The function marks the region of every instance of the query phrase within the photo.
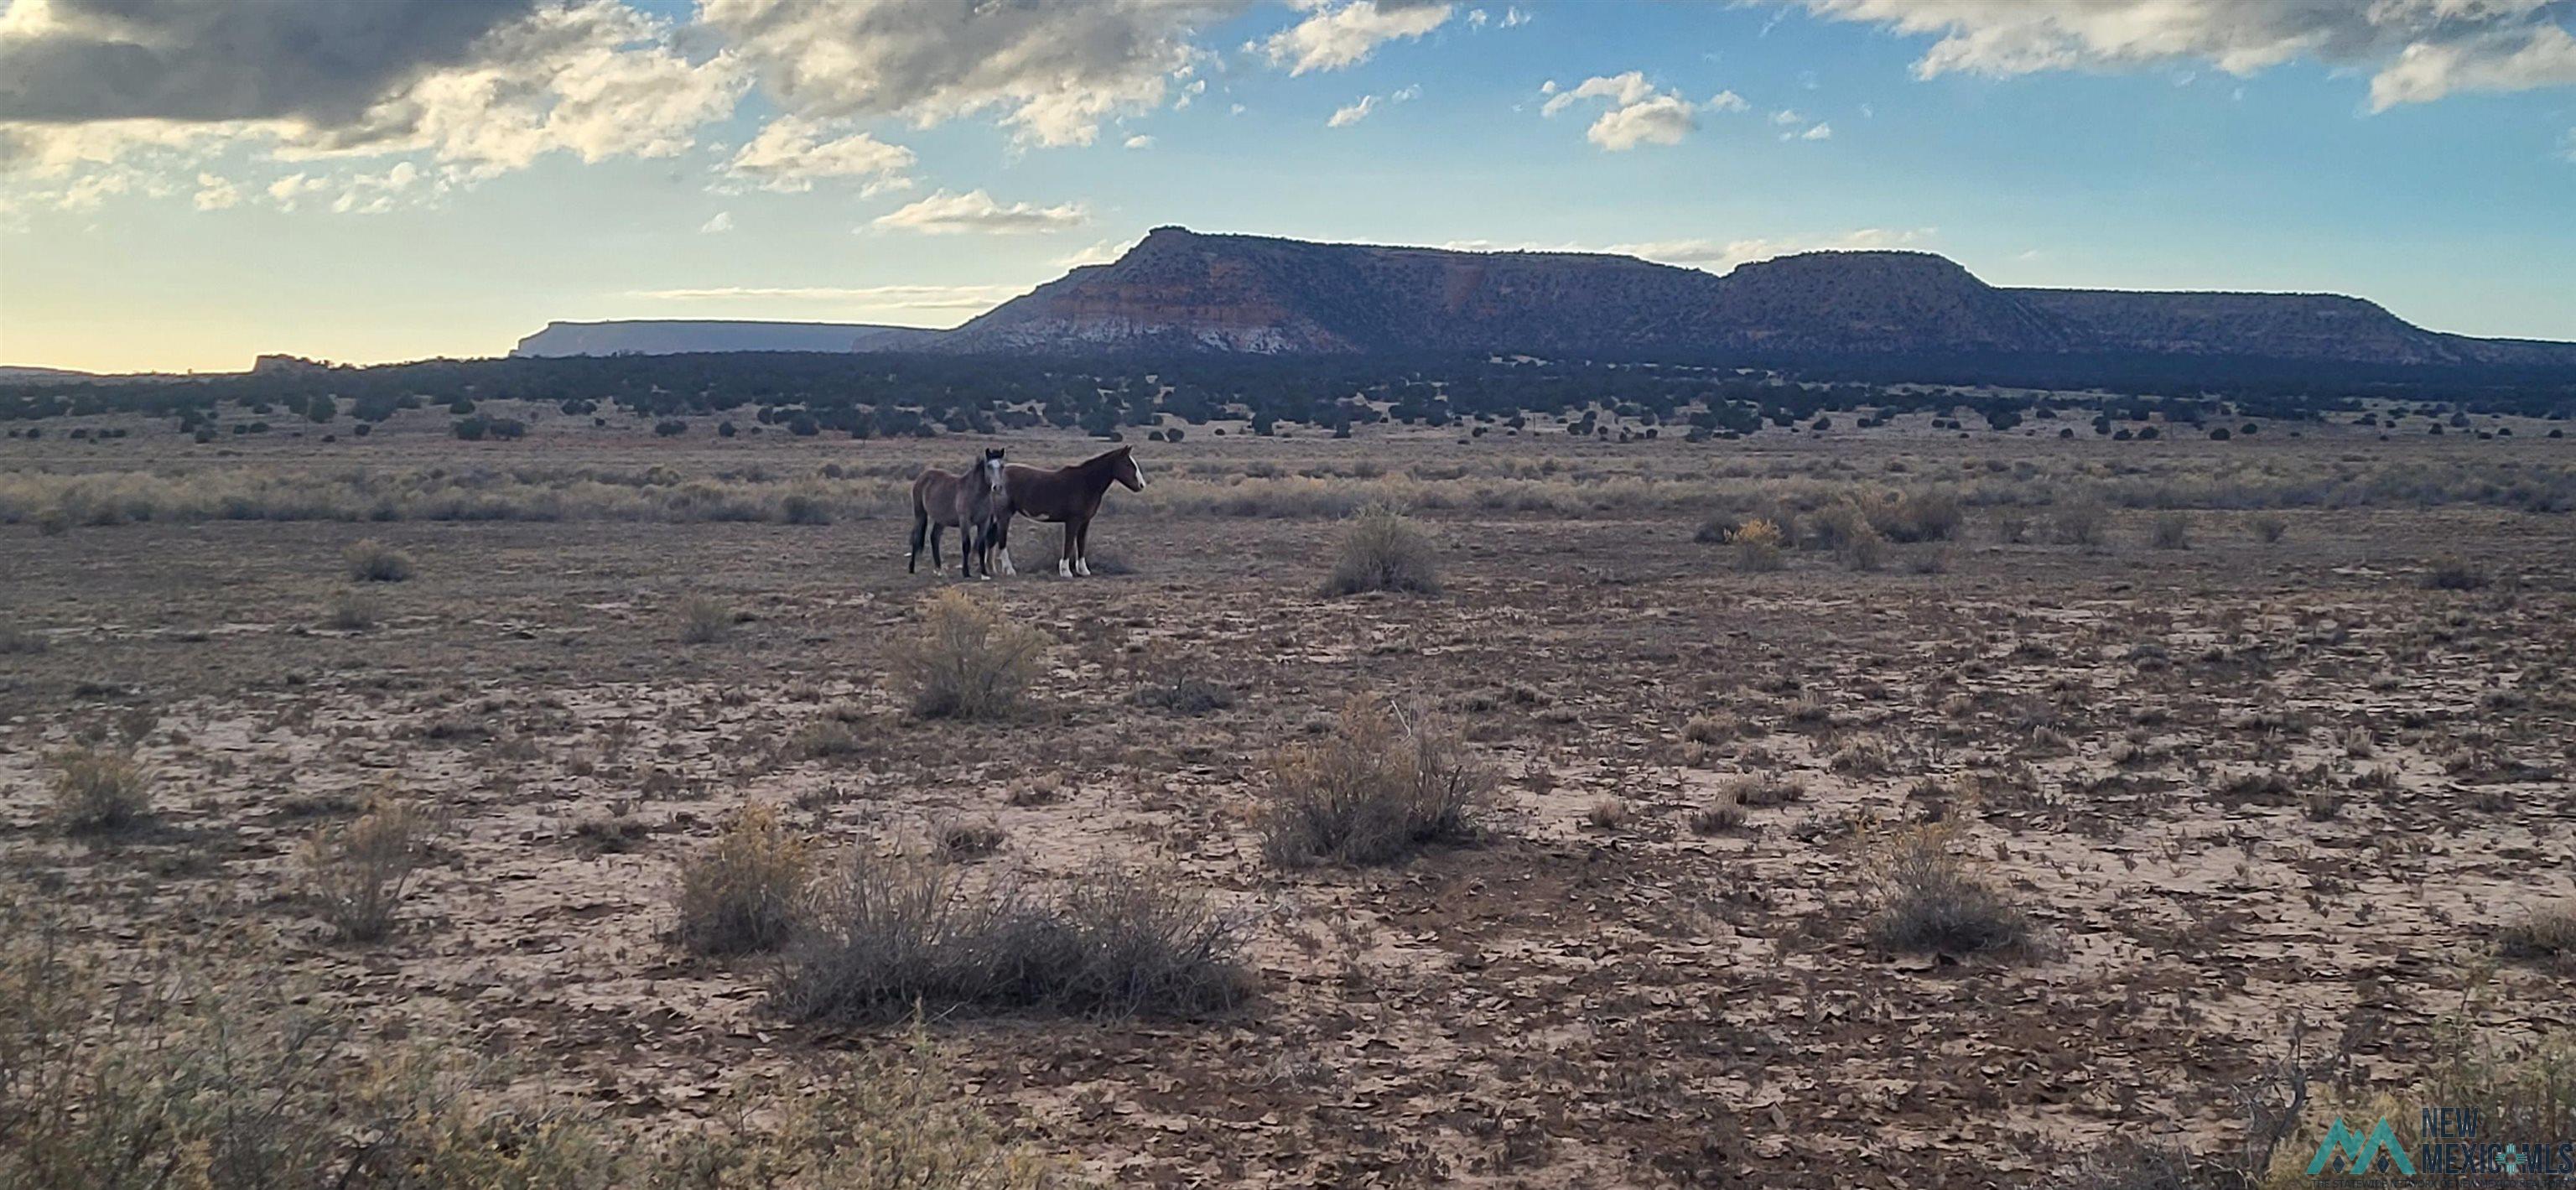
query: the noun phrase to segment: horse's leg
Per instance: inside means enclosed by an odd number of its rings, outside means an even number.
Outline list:
[[[941,540],[945,525],[934,520],[930,527],[930,545],[934,566],[934,573],[944,568],[941,552]]]
[[[1074,531],[1073,522],[1069,519],[1062,524],[1063,532],[1059,552],[1059,578],[1073,578],[1072,562],[1073,556]]]
[[[995,521],[993,528],[995,547],[1000,557],[1003,576],[1016,576],[1016,569],[1009,548],[1009,529],[1013,514],[1006,512]]]
[[[927,515],[916,501],[915,515],[909,538],[909,551],[907,561],[907,574],[915,573],[918,556],[924,546],[928,524]]]
[[[961,518],[960,529],[961,578],[975,578],[975,564],[978,542],[978,529],[971,518]]]
[[[1082,517],[1072,528],[1074,560],[1074,573],[1081,577],[1089,577],[1091,573],[1087,558],[1087,540],[1090,517]]]

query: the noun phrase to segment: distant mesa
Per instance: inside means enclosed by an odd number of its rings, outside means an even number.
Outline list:
[[[728,351],[923,351],[1028,355],[1171,351],[1278,355],[1484,352],[1593,357],[1704,359],[2112,356],[2235,357],[2377,366],[2576,367],[2576,344],[2466,337],[2419,329],[2372,303],[2341,295],[2040,289],[1991,286],[1944,256],[1912,251],[1813,252],[1742,265],[1724,275],[1618,255],[1565,252],[1488,252],[1316,242],[1158,227],[1113,263],[1084,266],[949,331],[851,324],[679,321],[556,323],[520,342],[515,356]]]
[[[843,352],[913,350],[926,345],[942,333],[935,330],[887,325],[725,320],[633,320],[588,322],[554,321],[537,333],[521,339],[510,354],[515,357],[543,357],[670,354],[716,352]]]

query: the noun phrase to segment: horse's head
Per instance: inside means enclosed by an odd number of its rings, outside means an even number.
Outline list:
[[[1005,469],[1004,448],[987,448],[976,466],[975,477],[992,496],[999,497],[1005,493]]]
[[[1113,478],[1131,491],[1141,492],[1145,485],[1140,469],[1133,458],[1132,447],[1120,447],[1114,453]]]

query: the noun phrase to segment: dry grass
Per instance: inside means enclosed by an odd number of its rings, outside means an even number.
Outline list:
[[[2093,548],[2105,543],[2110,511],[2097,497],[2085,496],[2065,502],[2054,510],[2053,521],[2058,540],[2064,544]]]
[[[151,816],[152,774],[132,756],[121,752],[91,749],[70,749],[56,753],[51,759],[57,770],[53,788],[53,822],[66,833],[77,835],[101,834],[126,829]]]
[[[786,941],[802,916],[813,879],[813,844],[785,824],[774,807],[757,803],[746,806],[714,844],[682,863],[676,896],[678,940],[685,949],[704,956],[771,951]]]
[[[2266,513],[2255,516],[2249,523],[2249,529],[2258,540],[2266,544],[2274,544],[2280,542],[2286,534],[2288,527],[2287,521],[2279,515]]]
[[[327,627],[342,631],[354,632],[372,629],[380,622],[382,615],[381,601],[363,591],[342,591],[335,594],[324,621]]]
[[[678,637],[682,644],[702,644],[716,642],[729,635],[737,619],[732,610],[720,601],[708,596],[694,595],[681,600],[677,609],[679,624]]]
[[[707,1103],[720,1125],[645,1142],[581,1098],[532,1090],[506,1065],[460,1059],[475,1043],[433,1031],[404,1044],[358,1047],[364,1021],[332,999],[190,953],[136,978],[115,979],[57,928],[0,904],[0,1137],[0,1186],[146,1190],[276,1190],[288,1187],[368,1186],[380,1190],[608,1190],[704,1190],[725,1185],[814,1189],[848,1186],[1026,1190],[1064,1184],[1058,1164],[1006,1132],[957,1089],[957,1080],[918,1025],[900,1043],[826,1066],[805,1092],[773,1098],[737,1083]]]
[[[1778,571],[1784,565],[1783,552],[1787,538],[1778,523],[1766,518],[1754,518],[1739,525],[1733,530],[1728,539],[1734,551],[1738,568],[1750,572]]]
[[[2503,927],[2498,934],[2499,950],[2507,958],[2565,961],[2576,958],[2576,904],[2560,904],[2534,909],[2522,918]]]
[[[908,689],[913,710],[925,718],[991,719],[1005,717],[1018,710],[1048,642],[1043,632],[1009,621],[999,606],[951,589],[937,594],[925,606],[922,618],[923,635],[898,643],[892,653],[895,676]]]
[[[47,650],[48,641],[45,636],[21,624],[13,622],[0,622],[0,656],[31,656],[43,653]]]
[[[853,855],[820,892],[811,924],[797,932],[773,987],[775,1002],[793,1018],[856,1024],[898,1019],[917,1010],[965,1009],[1102,1016],[1193,1015],[1230,1008],[1250,995],[1249,977],[1240,964],[1241,925],[1216,914],[1205,901],[1164,880],[1103,868],[1043,895],[1011,882],[994,888],[972,887],[958,866]]]
[[[2457,555],[2445,554],[2431,559],[2419,580],[2420,586],[2430,590],[2467,591],[2482,589],[2492,580],[2483,568]]]
[[[2032,930],[2024,914],[1999,891],[1949,850],[1949,833],[1937,828],[1915,828],[1898,835],[1876,858],[1868,878],[1878,904],[1867,925],[1872,943],[1890,951],[1933,951],[1956,954],[2017,951],[2028,947]]]
[[[412,577],[415,569],[413,559],[406,553],[370,538],[359,541],[343,550],[342,559],[352,581],[367,582],[401,582]]]
[[[2166,511],[2158,514],[2151,523],[2150,542],[2153,548],[2171,550],[2188,550],[2191,523],[2188,515],[2178,511]]]
[[[1385,505],[1366,507],[1349,518],[1332,571],[1323,587],[1324,593],[1337,596],[1379,591],[1435,594],[1441,589],[1435,552],[1430,538],[1406,518]]]
[[[309,842],[302,855],[305,876],[317,911],[342,942],[378,941],[391,932],[399,906],[415,872],[430,823],[426,814],[410,802],[385,800],[346,826],[325,828]]]
[[[1471,841],[1478,833],[1480,816],[1493,801],[1494,775],[1468,757],[1463,741],[1446,724],[1423,713],[1407,713],[1373,697],[1360,696],[1344,706],[1335,731],[1323,739],[1291,746],[1276,757],[1261,816],[1265,853],[1274,863],[1291,866],[1322,861],[1365,865],[1395,862],[1434,844]]]
[[[1237,695],[1229,687],[1188,675],[1178,675],[1165,680],[1139,685],[1130,697],[1138,705],[1189,716],[1203,715],[1234,707]]]

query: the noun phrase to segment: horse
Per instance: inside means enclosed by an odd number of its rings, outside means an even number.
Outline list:
[[[962,474],[953,474],[934,468],[924,470],[911,488],[914,515],[906,573],[913,573],[926,537],[933,559],[934,571],[942,567],[939,542],[942,528],[955,524],[961,531],[961,577],[974,577],[979,555],[985,579],[992,578],[990,553],[1002,536],[995,526],[1007,519],[1004,449],[990,448]]]
[[[1140,493],[1146,484],[1128,446],[1122,447],[1073,465],[1052,470],[1013,464],[1005,468],[1006,503],[998,524],[1006,574],[1012,572],[1008,551],[1008,532],[1013,514],[1065,526],[1058,567],[1059,577],[1090,576],[1087,560],[1087,532],[1111,482]]]

